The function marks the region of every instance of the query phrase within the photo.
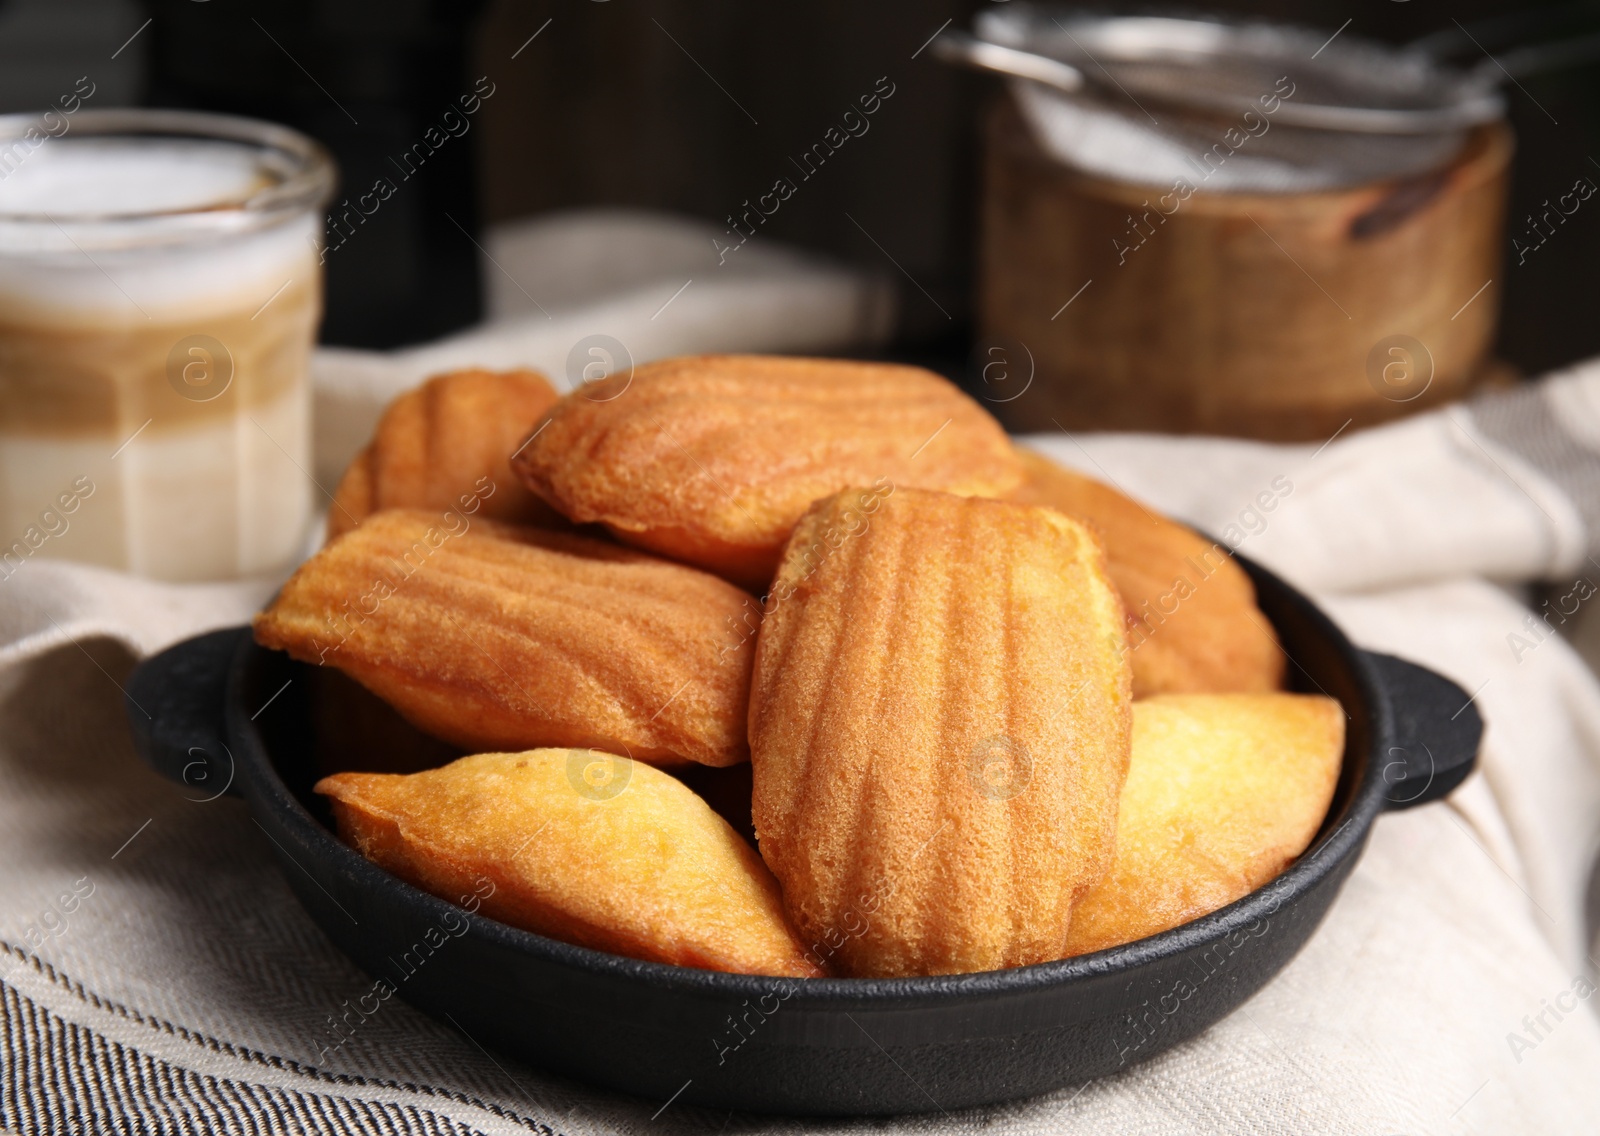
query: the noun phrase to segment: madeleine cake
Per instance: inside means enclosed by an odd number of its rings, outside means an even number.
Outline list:
[[[813,501],[851,485],[891,484],[988,497],[1004,493],[1022,482],[1021,466],[1000,426],[956,387],[931,372],[908,366],[797,358],[727,355],[669,359],[588,384],[557,403],[512,465],[531,488],[572,521],[604,523],[620,539],[711,570],[758,592],[770,581],[788,534]]]
[[[471,369],[436,376],[393,400],[385,410],[370,444],[351,462],[337,488],[328,515],[328,538],[337,537],[377,510],[397,508],[452,509],[518,523],[545,524],[559,521],[558,515],[511,474],[510,457],[528,433],[529,425],[557,401],[557,394],[543,375],[527,369],[501,372]]]
[[[306,661],[336,666],[389,703],[420,729],[466,749],[590,746],[648,761],[730,765],[747,759],[745,720],[754,643],[743,633],[754,599],[719,577],[586,536],[413,510],[386,510],[338,538],[298,569],[254,625],[257,642]]]
[[[1342,763],[1346,715],[1336,701],[1316,694],[1234,694],[1165,695],[1134,704],[1132,758],[1121,796],[1114,867],[1076,906],[1068,933],[1068,954],[1081,954],[1156,934],[1234,902],[1277,876],[1308,846],[1327,812]]]
[[[1117,799],[1128,763],[1131,681],[1123,643],[1124,619],[1098,540],[1086,526],[1053,509],[918,490],[853,488],[818,502],[804,515],[788,544],[760,628],[750,708],[754,819],[761,853],[783,885],[786,907],[813,960],[851,977],[980,972],[1061,958],[1075,903],[1112,864]]]
[[[314,790],[330,798],[340,836],[368,859],[424,891],[453,902],[477,896],[484,916],[570,943],[641,959],[713,970],[798,977],[818,974],[785,921],[778,885],[755,851],[686,786],[659,770],[599,751],[545,748],[521,753],[491,753],[465,757],[438,769],[411,774],[341,773],[320,780]]]
[[[1105,544],[1110,575],[1126,606],[1135,698],[1170,692],[1265,692],[1281,688],[1285,664],[1282,650],[1269,623],[1257,606],[1253,584],[1225,548],[1095,480],[1068,470],[1034,452],[1018,448],[1028,476],[1010,499],[1055,508],[1093,524]]]

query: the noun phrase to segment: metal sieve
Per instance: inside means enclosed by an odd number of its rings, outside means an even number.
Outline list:
[[[1513,49],[1498,60],[1481,51],[1481,61],[1470,67],[1450,66],[1443,56],[1463,43],[1483,46],[1466,27],[1401,48],[1380,44],[1351,35],[1257,22],[1230,22],[1161,16],[1108,16],[1060,6],[1018,3],[979,15],[974,36],[946,31],[931,46],[943,60],[1028,80],[1012,84],[1020,107],[1042,145],[1065,163],[1102,175],[1154,186],[1206,171],[1208,189],[1280,192],[1332,188],[1380,178],[1413,175],[1439,165],[1460,148],[1468,129],[1504,118],[1501,82],[1600,55],[1600,34]],[[1502,22],[1481,37],[1500,41],[1508,29]],[[1527,31],[1523,20],[1509,29]]]

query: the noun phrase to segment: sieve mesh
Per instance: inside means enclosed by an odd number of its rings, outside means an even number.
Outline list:
[[[1085,172],[1142,185],[1170,187],[1177,178],[1209,191],[1282,193],[1322,190],[1424,173],[1448,161],[1465,142],[1464,127],[1417,134],[1379,134],[1319,128],[1286,121],[1327,106],[1369,111],[1449,111],[1469,101],[1495,109],[1494,97],[1423,57],[1350,37],[1272,25],[1228,24],[1150,17],[1095,17],[1056,7],[1015,5],[979,16],[975,30],[982,39],[1064,60],[1097,80],[1071,95],[1025,80],[1011,80],[1012,93],[1038,144],[1056,160]]]

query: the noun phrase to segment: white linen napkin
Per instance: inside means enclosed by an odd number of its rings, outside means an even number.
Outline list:
[[[1470,690],[1489,724],[1481,769],[1446,802],[1380,818],[1365,856],[1307,949],[1242,1009],[1196,1039],[1118,1075],[1006,1107],[879,1121],[821,1123],[729,1115],[611,1095],[521,1065],[394,999],[336,1054],[322,1056],[326,1018],[371,983],[303,915],[274,866],[267,838],[235,800],[195,801],[142,766],[128,743],[119,687],[135,659],[199,631],[241,622],[269,596],[276,579],[180,587],[40,558],[0,583],[0,1087],[0,1125],[26,1132],[346,1131],[563,1133],[831,1131],[1057,1133],[1427,1133],[1600,1130],[1600,1029],[1585,895],[1600,834],[1600,685],[1565,639],[1540,631],[1507,583],[1600,579],[1600,395],[1600,364],[1504,395],[1308,447],[1133,436],[1035,436],[1026,442],[1194,523],[1313,592],[1358,643],[1433,666]],[[319,480],[328,485],[390,394],[448,366],[531,364],[560,373],[575,334],[609,333],[638,355],[732,349],[847,351],[867,347],[884,326],[880,285],[782,253],[738,283],[679,237],[690,230],[640,217],[541,223],[497,235],[488,251],[551,317],[529,316],[507,284],[490,305],[513,322],[393,356],[319,355]],[[644,280],[577,255],[592,239],[652,266]]]

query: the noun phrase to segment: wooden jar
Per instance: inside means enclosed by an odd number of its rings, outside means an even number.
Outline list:
[[[1017,384],[990,405],[1011,430],[1080,429],[1212,433],[1280,440],[1323,441],[1344,426],[1373,424],[1461,396],[1486,358],[1497,320],[1502,230],[1513,138],[1501,122],[1476,129],[1453,160],[1433,173],[1330,191],[1272,194],[1153,188],[1111,181],[1064,167],[1040,149],[1009,98],[998,103],[988,122],[979,260],[979,350],[1032,357],[1032,382],[1021,395]]]

